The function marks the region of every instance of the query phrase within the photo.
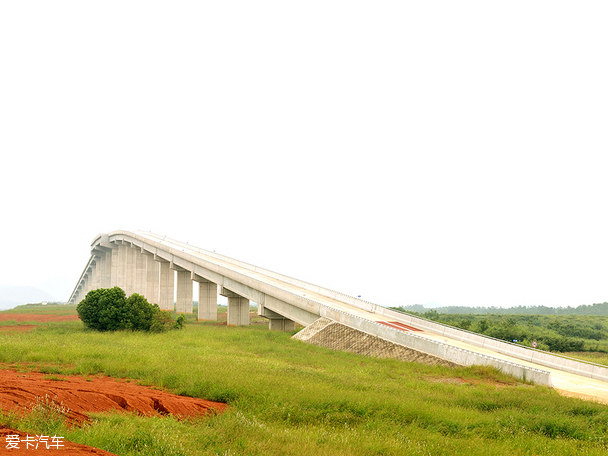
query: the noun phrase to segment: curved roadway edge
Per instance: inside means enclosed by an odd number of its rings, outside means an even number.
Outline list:
[[[220,285],[294,321],[306,326],[322,316],[327,317],[374,335],[466,365],[475,364],[490,364],[519,378],[554,387],[558,389],[608,402],[608,368],[590,363],[568,359],[500,341],[402,313],[353,297],[274,272],[181,242],[147,232],[132,232],[120,230],[94,238],[92,248],[103,242],[128,242],[132,245],[155,254],[162,258]],[[389,327],[378,322],[387,320],[400,322],[422,330],[417,334]],[[83,281],[91,261],[90,259],[76,287]]]

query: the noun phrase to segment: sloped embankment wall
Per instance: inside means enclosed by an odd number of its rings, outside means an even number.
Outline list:
[[[388,358],[434,365],[441,365],[451,367],[460,366],[448,360],[416,350],[349,327],[327,318],[322,317],[292,337],[315,345],[337,350],[381,358]]]

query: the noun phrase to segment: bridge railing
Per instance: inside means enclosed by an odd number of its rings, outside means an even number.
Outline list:
[[[321,304],[320,311],[321,315],[348,326],[419,351],[433,355],[465,366],[478,365],[490,365],[507,374],[512,375],[522,380],[531,381],[537,384],[552,386],[551,376],[550,372],[511,362],[490,356],[474,352],[420,336],[411,332],[407,332],[397,329]]]
[[[485,348],[526,361],[584,376],[608,382],[608,367],[594,363],[575,359],[561,355],[527,347],[513,343],[465,330],[417,316],[387,308],[379,307],[377,313],[389,318],[426,330],[435,334],[444,336],[480,347]]]

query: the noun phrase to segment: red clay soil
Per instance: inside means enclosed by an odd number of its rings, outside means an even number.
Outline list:
[[[87,377],[51,375],[34,372],[19,372],[13,369],[0,369],[0,408],[5,411],[13,411],[19,413],[27,413],[38,400],[51,400],[67,408],[66,419],[76,426],[89,420],[87,413],[114,410],[132,412],[146,416],[162,416],[170,414],[179,418],[191,417],[219,413],[226,409],[226,404],[177,395],[129,382],[101,376]],[[89,454],[111,455],[95,448],[88,452],[83,452],[84,445],[69,444],[74,447],[69,450],[65,441],[66,447],[58,449],[38,450],[22,448],[30,454],[39,454],[35,451],[54,452],[60,451],[62,455]],[[0,426],[0,454],[14,453],[17,449],[6,449],[6,435],[14,432]],[[17,430],[16,434],[25,435]]]
[[[19,323],[24,321],[31,322],[39,322],[43,323],[48,322],[55,322],[79,320],[78,314],[68,315],[36,314],[3,313],[0,313],[0,322],[5,321],[14,321]],[[34,330],[37,326],[35,325],[12,325],[10,326],[0,326],[0,332],[25,332]]]
[[[37,325],[15,325],[13,326],[0,326],[0,332],[26,332],[31,331],[38,327]]]

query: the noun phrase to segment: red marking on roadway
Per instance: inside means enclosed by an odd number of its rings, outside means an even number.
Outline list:
[[[419,329],[399,322],[380,321],[377,321],[377,323],[383,324],[394,328],[406,331],[423,331]]]

